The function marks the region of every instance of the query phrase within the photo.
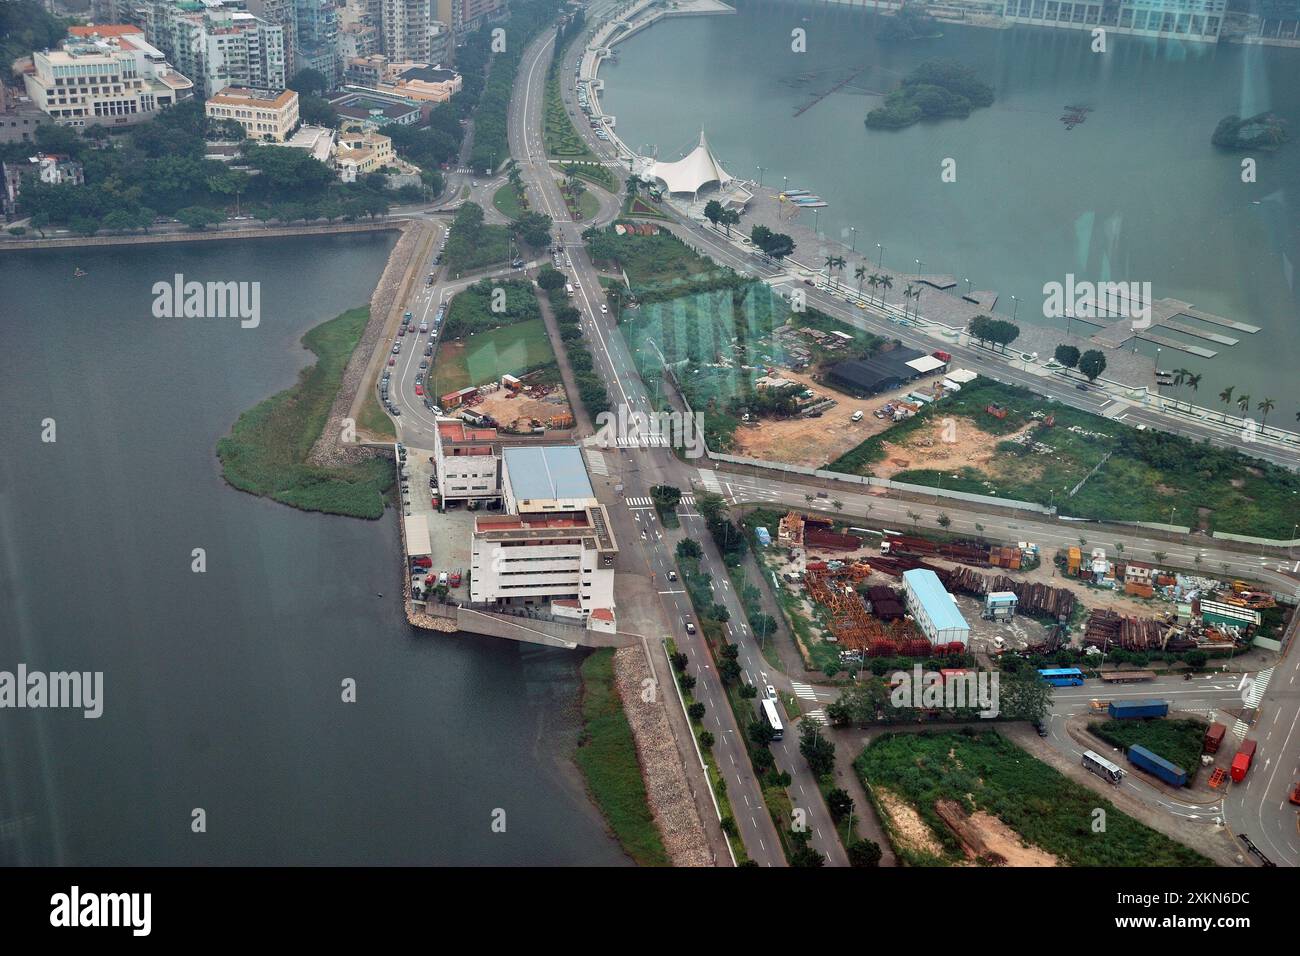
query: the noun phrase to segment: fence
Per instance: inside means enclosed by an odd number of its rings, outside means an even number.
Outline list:
[[[1300,545],[1300,539],[1282,540],[1261,538],[1222,532],[1213,532],[1211,536],[1217,539],[1253,544],[1258,544],[1273,548],[1290,549]]]

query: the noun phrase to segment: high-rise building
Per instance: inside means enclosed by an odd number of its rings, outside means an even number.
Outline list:
[[[383,51],[390,59],[400,61],[428,61],[429,29],[431,18],[431,0],[381,0],[380,8]]]
[[[340,72],[340,59],[338,47],[339,15],[335,0],[296,0],[297,18],[298,58],[297,69],[314,69],[326,77],[329,88],[334,88],[338,83]]]
[[[456,36],[475,30],[490,18],[499,13],[505,6],[504,0],[434,0],[435,6],[434,15],[436,19],[445,23]]]
[[[286,76],[290,77],[303,67],[298,62],[299,40],[298,12],[295,0],[247,0],[247,10],[270,24],[280,26],[283,32],[285,68]]]

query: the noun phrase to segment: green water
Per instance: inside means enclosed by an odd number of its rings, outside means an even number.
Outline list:
[[[1042,284],[1066,278],[1150,282],[1155,298],[1171,297],[1262,328],[1255,336],[1218,330],[1243,339],[1237,346],[1220,346],[1166,330],[1167,337],[1219,350],[1211,360],[1164,348],[1159,365],[1204,373],[1197,394],[1179,393],[1211,407],[1224,386],[1278,403],[1269,421],[1297,427],[1300,298],[1292,269],[1300,259],[1296,190],[1300,183],[1300,136],[1274,153],[1240,154],[1212,148],[1209,138],[1222,116],[1274,110],[1300,134],[1300,50],[1111,37],[1106,55],[1092,53],[1087,32],[1022,27],[1000,30],[943,25],[943,38],[892,46],[876,40],[873,15],[837,5],[742,4],[738,15],[667,19],[619,46],[618,62],[602,67],[604,109],[617,117],[619,134],[634,150],[657,144],[661,158],[673,159],[692,146],[702,126],[728,172],[771,185],[808,188],[831,203],[818,217],[822,233],[848,241],[854,225],[857,251],[875,260],[882,242],[886,267],[946,274],[1000,294],[998,312],[1011,315],[1013,294],[1019,298],[1018,321],[1041,321]],[[867,130],[862,118],[913,67],[928,58],[949,58],[971,65],[996,91],[996,103],[967,119],[918,124],[902,131]],[[1068,131],[1059,117],[1073,103],[1093,107],[1085,123]],[[794,112],[861,66],[853,82],[795,118]],[[1257,183],[1242,183],[1241,159],[1250,154],[1258,160]],[[791,29],[806,30],[807,53],[791,52]],[[956,182],[941,182],[943,160],[956,160]]]

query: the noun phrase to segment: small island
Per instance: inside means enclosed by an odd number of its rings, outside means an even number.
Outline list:
[[[1244,120],[1235,115],[1229,115],[1219,122],[1212,136],[1212,145],[1227,149],[1276,149],[1290,138],[1285,122],[1270,112],[1262,112]]]
[[[927,61],[919,66],[902,81],[901,85],[887,96],[884,105],[870,111],[865,120],[867,128],[900,129],[925,119],[965,118],[976,108],[990,106],[994,99],[993,88],[977,78],[973,70],[960,64],[946,61]]]
[[[881,39],[889,41],[927,39],[933,39],[943,35],[938,31],[936,20],[923,11],[920,7],[904,5],[895,15],[886,19],[880,31]]]

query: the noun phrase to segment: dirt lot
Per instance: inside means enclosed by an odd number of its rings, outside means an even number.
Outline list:
[[[734,436],[736,455],[809,467],[821,467],[852,449],[868,438],[886,430],[892,422],[873,417],[872,413],[893,398],[901,398],[915,388],[940,379],[934,376],[911,383],[903,388],[865,399],[858,399],[816,382],[807,374],[782,369],[780,377],[812,389],[821,398],[835,399],[837,404],[824,412],[821,417],[780,420],[765,420],[753,427],[740,426]],[[860,410],[864,412],[863,420],[855,423],[850,420],[853,413]]]
[[[878,477],[889,478],[900,472],[911,469],[958,470],[967,466],[983,472],[990,472],[989,464],[997,458],[996,447],[998,443],[1013,438],[1018,432],[996,436],[978,429],[969,419],[962,418],[949,433],[945,441],[945,420],[936,418],[926,426],[908,435],[903,444],[884,442],[885,460],[872,466],[872,473]],[[1035,422],[1025,426],[1025,431],[1037,427]]]
[[[887,789],[876,787],[876,797],[888,816],[894,842],[913,852],[925,853],[938,857],[943,857],[945,850],[928,825],[920,816],[913,806]]]
[[[556,386],[543,398],[539,399],[522,392],[517,397],[505,389],[487,394],[479,405],[474,406],[474,410],[492,416],[507,432],[511,423],[521,419],[520,426],[526,426],[529,421],[536,419],[548,424],[552,417],[571,413],[565,392],[561,386]]]

